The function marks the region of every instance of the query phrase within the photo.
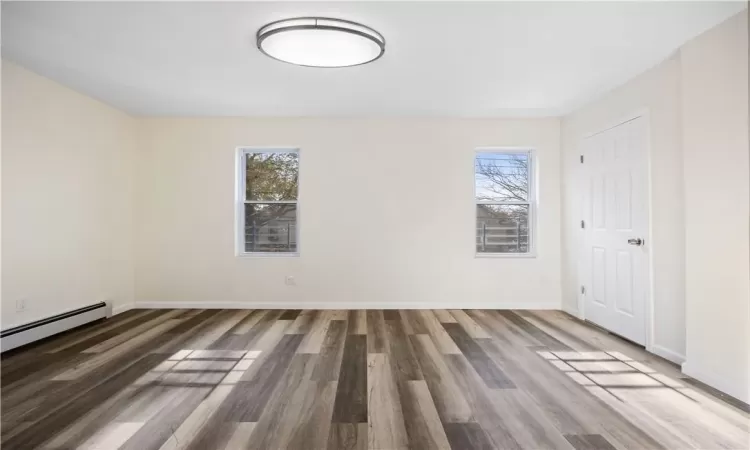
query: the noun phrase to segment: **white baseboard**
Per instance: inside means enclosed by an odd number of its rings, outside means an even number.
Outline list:
[[[563,304],[561,308],[561,310],[579,319],[583,320],[583,318],[578,309],[569,305]]]
[[[127,311],[131,309],[135,308],[135,303],[127,303],[129,304],[119,305],[117,306],[112,308],[112,314],[113,316]]]
[[[731,386],[718,374],[711,371],[693,367],[688,360],[682,364],[682,372],[687,375],[727,394],[746,403],[750,403],[750,393],[746,389],[743,393],[743,389],[737,386]]]
[[[311,302],[163,302],[153,302],[145,301],[128,305],[128,309],[134,308],[151,309],[509,309],[532,310],[559,310],[561,306],[557,303],[502,303],[480,302],[461,302],[439,303],[411,302],[327,302],[323,303]]]
[[[661,346],[657,345],[652,345],[648,350],[652,353],[676,364],[681,365],[685,362],[685,356]]]

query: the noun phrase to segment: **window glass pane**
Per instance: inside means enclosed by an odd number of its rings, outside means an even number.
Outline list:
[[[477,227],[476,236],[478,253],[527,253],[529,249],[529,205],[477,205]]]
[[[265,204],[259,203],[257,204],[245,204],[245,252],[297,252],[297,204]]]
[[[270,201],[297,200],[298,178],[298,153],[251,153],[246,155],[246,201]]]
[[[529,201],[529,184],[528,173],[529,155],[525,153],[512,154],[508,153],[478,153],[475,160],[476,201]]]

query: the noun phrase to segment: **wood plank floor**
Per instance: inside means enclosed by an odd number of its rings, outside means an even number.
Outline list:
[[[2,356],[2,449],[385,449],[743,449],[750,449],[750,415],[740,406],[725,403],[697,385],[685,382],[676,366],[558,311],[424,310],[134,310]]]

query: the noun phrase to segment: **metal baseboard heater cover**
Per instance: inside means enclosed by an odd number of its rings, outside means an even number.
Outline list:
[[[0,332],[0,350],[4,352],[91,322],[97,320],[107,317],[107,306],[105,302],[99,303],[87,306],[7,329]]]

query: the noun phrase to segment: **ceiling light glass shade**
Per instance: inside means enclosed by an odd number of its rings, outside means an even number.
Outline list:
[[[264,54],[281,61],[302,66],[321,67],[347,67],[369,63],[381,57],[385,50],[385,40],[378,32],[361,24],[337,19],[323,18],[294,18],[271,23],[261,28],[257,34],[257,46]]]

